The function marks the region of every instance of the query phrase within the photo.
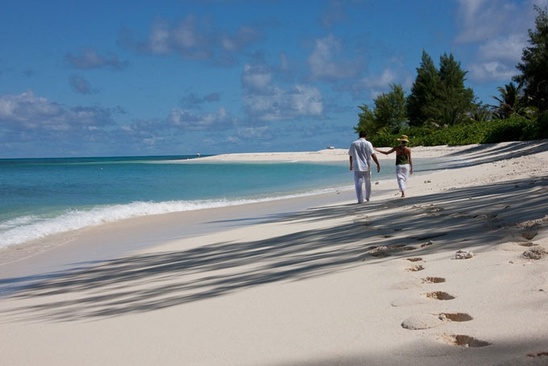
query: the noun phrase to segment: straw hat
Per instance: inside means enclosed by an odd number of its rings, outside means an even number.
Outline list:
[[[406,135],[401,135],[400,138],[396,139],[401,142],[403,141],[406,142],[409,142],[408,136]]]

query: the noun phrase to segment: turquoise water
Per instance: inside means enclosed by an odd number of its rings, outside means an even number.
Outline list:
[[[352,176],[348,169],[347,161],[332,163],[305,163],[301,162],[273,163],[238,163],[203,161],[192,156],[167,156],[161,157],[35,159],[0,159],[0,248],[41,238],[49,235],[139,216],[226,206],[321,193],[352,187]],[[390,167],[373,176],[375,180],[392,179],[394,170]]]

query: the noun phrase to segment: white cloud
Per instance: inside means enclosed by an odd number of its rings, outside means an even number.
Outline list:
[[[248,64],[245,64],[243,69],[242,78],[242,82],[244,89],[250,92],[261,93],[270,93],[271,91],[272,74],[268,68],[261,66],[252,66]]]
[[[63,113],[61,107],[57,104],[49,102],[47,99],[40,97],[35,97],[32,91],[28,91],[18,95],[6,95],[0,96],[0,120],[8,122],[21,122],[29,126],[33,126],[44,120],[50,120]]]
[[[209,60],[215,64],[225,66],[234,64],[236,54],[249,46],[258,42],[263,36],[262,31],[256,27],[242,25],[233,32],[218,30],[209,22],[200,20],[192,16],[188,16],[173,27],[166,19],[157,18],[152,25],[148,38],[144,41],[134,40],[130,32],[126,32],[121,39],[122,44],[142,52],[160,55],[177,54],[184,59],[199,60]]]
[[[169,125],[178,128],[192,130],[202,130],[214,128],[218,130],[222,130],[232,126],[233,122],[225,108],[220,107],[216,112],[210,113],[205,113],[201,115],[193,114],[186,110],[178,108],[172,108],[168,120]]]
[[[513,76],[517,75],[517,70],[513,67],[494,61],[489,62],[473,64],[469,66],[469,74],[471,79],[479,82],[490,81],[510,81]]]
[[[252,139],[255,140],[268,139],[272,136],[267,126],[261,126],[259,127],[243,127],[237,129],[237,139],[233,137],[233,142],[242,140],[248,140]]]
[[[508,31],[508,27],[512,22],[512,18],[516,15],[517,11],[516,6],[507,0],[459,0],[460,7],[459,12],[458,23],[460,30],[456,38],[457,43],[477,42],[497,36],[506,28]]]
[[[502,81],[510,81],[518,72],[516,65],[520,62],[523,48],[526,47],[526,39],[525,35],[511,35],[507,37],[502,37],[488,41],[480,46],[478,50],[477,59],[468,65],[469,75],[470,79],[477,82]]]
[[[125,69],[128,65],[128,61],[120,61],[116,55],[104,56],[100,55],[96,50],[89,48],[80,51],[80,54],[76,55],[69,53],[65,55],[65,60],[74,67],[80,69],[90,69],[107,67],[112,69],[119,70]]]
[[[181,98],[180,103],[185,109],[201,109],[203,104],[210,103],[219,102],[221,97],[220,93],[215,92],[209,93],[205,95],[198,95],[192,92]]]
[[[296,85],[293,90],[289,94],[289,105],[296,115],[301,116],[320,116],[323,112],[322,96],[318,89],[309,86],[301,85]]]
[[[81,75],[71,75],[69,78],[69,83],[71,87],[76,93],[83,94],[91,94],[95,92],[92,89],[90,84],[86,78]]]
[[[148,48],[152,53],[159,54],[166,54],[171,51],[170,42],[170,34],[169,27],[166,21],[158,20],[153,25],[149,37],[148,44]]]
[[[355,96],[359,98],[363,98],[363,90],[368,90],[370,99],[375,99],[378,95],[389,90],[390,88],[390,84],[396,83],[397,84],[401,84],[401,80],[397,74],[391,69],[387,68],[382,71],[381,74],[370,77],[363,78],[353,85],[354,92]]]
[[[221,35],[221,43],[223,47],[226,51],[233,52],[239,51],[246,46],[250,44],[254,43],[262,38],[262,34],[258,29],[248,26],[241,26],[237,31],[235,35],[231,36],[230,34],[225,33]]]
[[[243,88],[242,100],[248,121],[275,121],[292,119],[296,118],[317,117],[322,115],[324,111],[323,100],[321,92],[316,88],[309,85],[301,84],[286,85],[282,86],[275,83],[275,75],[270,67],[262,62],[256,65],[248,64],[244,65],[241,79]]]
[[[65,108],[58,104],[50,101],[42,97],[36,97],[32,91],[28,91],[18,95],[6,95],[0,96],[0,121],[4,122],[4,126],[9,128],[12,132],[19,133],[41,133],[45,134],[63,131],[72,133],[76,136],[83,131],[93,131],[109,125],[113,123],[112,114],[121,111],[107,109],[99,107],[81,107]]]
[[[339,55],[342,55],[342,46],[340,41],[332,35],[315,41],[315,47],[308,60],[312,79],[335,80],[350,78],[356,76],[360,70],[360,63],[356,61],[341,60]]]
[[[517,63],[521,58],[523,49],[527,46],[527,33],[522,34],[513,34],[489,40],[479,47],[479,57],[486,60],[493,59],[501,59],[510,61]]]
[[[270,89],[274,92],[269,95],[261,95],[252,93],[244,95],[243,100],[250,120],[271,121],[286,120],[298,118],[315,117],[321,116],[324,110],[322,95],[318,89],[307,85],[296,85],[291,89],[286,91],[278,87]]]
[[[528,29],[533,28],[535,15],[533,8],[534,1],[530,0],[522,3],[506,0],[459,0],[460,5],[458,23],[460,31],[456,38],[457,43],[469,43],[477,55],[468,62],[469,79],[476,82],[508,81],[519,72],[514,67],[520,62],[523,49],[527,47],[528,37]]]

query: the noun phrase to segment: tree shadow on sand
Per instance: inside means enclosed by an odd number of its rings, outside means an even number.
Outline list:
[[[535,140],[537,141],[515,142],[509,142],[503,145],[499,143],[495,144],[482,144],[468,148],[464,150],[447,155],[449,159],[453,157],[456,158],[466,156],[466,159],[462,161],[457,161],[449,165],[450,168],[458,168],[468,166],[473,166],[487,163],[491,163],[503,161],[503,160],[536,154],[548,151],[548,140]]]
[[[343,224],[250,241],[218,242],[178,251],[128,256],[91,264],[83,264],[70,270],[47,274],[40,278],[11,278],[0,281],[0,292],[11,301],[12,307],[3,311],[5,321],[14,320],[66,321],[87,320],[152,311],[224,295],[269,283],[301,280],[352,268],[409,256],[411,250],[422,255],[439,251],[450,251],[506,241],[520,229],[519,222],[545,220],[548,177],[536,177],[455,190],[415,198],[385,200],[364,205],[351,204],[316,208],[283,217],[271,217],[268,221],[292,225],[296,223],[348,217]],[[370,255],[372,249],[380,246],[406,249],[389,251],[389,255],[381,258]]]

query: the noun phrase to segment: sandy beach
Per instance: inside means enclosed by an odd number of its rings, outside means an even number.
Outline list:
[[[406,199],[399,198],[396,181],[374,182],[372,201],[356,205],[353,190],[275,202],[138,218],[49,238],[26,248],[0,251],[0,364],[5,365],[477,365],[548,365],[548,140],[487,145],[422,147],[412,148],[414,158],[445,157],[449,168],[412,174]],[[200,159],[240,161],[348,161],[346,148],[316,152],[231,154]],[[394,169],[394,156],[379,155],[382,169]]]

